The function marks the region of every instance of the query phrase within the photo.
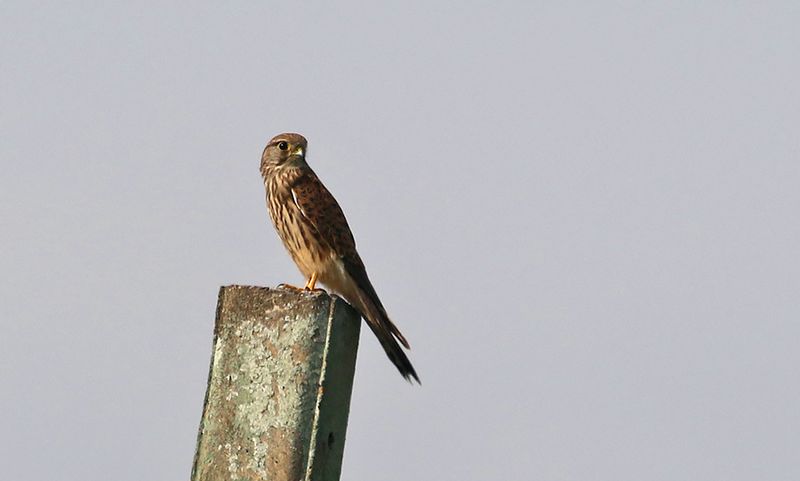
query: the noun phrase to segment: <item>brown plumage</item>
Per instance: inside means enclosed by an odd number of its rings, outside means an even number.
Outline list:
[[[273,223],[284,245],[301,272],[309,279],[305,287],[313,289],[317,280],[347,300],[362,316],[378,339],[390,359],[406,379],[414,378],[419,383],[419,378],[408,358],[398,342],[409,349],[408,342],[389,318],[369,279],[364,265],[356,249],[355,241],[340,206],[306,162],[307,141],[303,136],[293,133],[276,135],[267,145],[262,156],[261,171],[266,186],[268,210]]]

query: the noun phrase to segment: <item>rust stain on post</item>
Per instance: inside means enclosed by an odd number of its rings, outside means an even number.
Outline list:
[[[242,286],[227,286],[220,289],[214,333],[214,344],[208,385],[192,474],[192,481],[256,480],[285,481],[330,481],[339,479],[360,327],[359,315],[343,301],[321,292],[310,292]]]

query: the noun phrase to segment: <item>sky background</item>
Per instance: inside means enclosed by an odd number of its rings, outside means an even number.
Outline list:
[[[405,384],[366,329],[360,347],[342,480],[800,480],[800,87],[800,8],[796,2],[672,2],[671,6],[633,2],[353,2],[255,3],[4,2],[0,6],[0,458],[4,480],[188,480],[206,386],[217,292],[220,285],[303,283],[268,220],[258,165],[266,140],[283,131],[302,132],[309,140],[309,162],[342,204],[370,275],[389,312],[413,345],[411,356],[424,385]]]

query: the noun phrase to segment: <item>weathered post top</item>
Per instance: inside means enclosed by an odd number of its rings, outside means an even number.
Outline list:
[[[361,319],[344,301],[320,291],[307,292],[244,286],[227,286],[220,289],[214,332],[214,344],[207,390],[192,473],[192,481],[284,481],[332,481],[339,480]]]

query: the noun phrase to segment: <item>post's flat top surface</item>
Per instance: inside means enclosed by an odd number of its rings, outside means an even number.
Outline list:
[[[214,347],[193,475],[195,480],[257,480],[338,479],[341,463],[360,325],[360,318],[346,303],[321,291],[310,292],[243,286],[221,287],[214,332]]]

